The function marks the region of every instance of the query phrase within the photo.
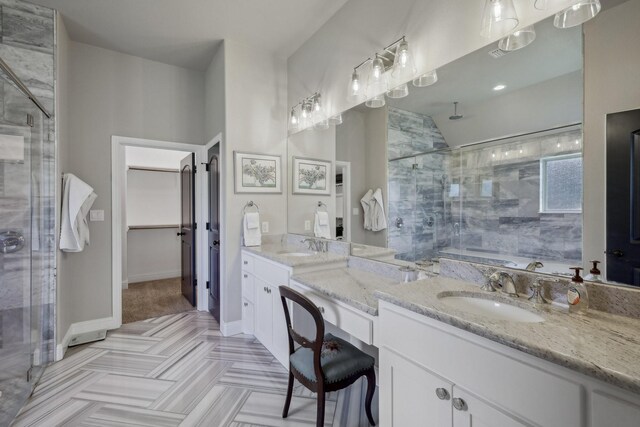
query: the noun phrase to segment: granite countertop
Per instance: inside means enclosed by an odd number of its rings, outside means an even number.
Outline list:
[[[262,246],[254,247],[242,247],[242,249],[275,262],[291,267],[308,267],[318,265],[334,263],[346,263],[348,256],[329,252],[314,252],[294,246],[290,246],[278,244],[263,244]],[[287,255],[287,253],[310,253],[313,255],[305,256],[295,256]]]
[[[316,291],[372,315],[377,316],[378,312],[378,300],[374,295],[376,291],[388,290],[405,285],[395,280],[376,274],[349,267],[295,275],[291,279]]]
[[[474,284],[444,277],[437,277],[376,290],[374,296],[417,313],[443,322],[510,347],[636,393],[640,393],[640,325],[640,320],[591,310],[585,315],[569,314],[566,308],[549,304],[534,306],[524,297],[515,299],[499,293],[492,294],[482,291]],[[545,318],[542,323],[525,323],[495,320],[483,316],[471,314],[454,308],[437,296],[442,292],[462,293],[487,298],[497,298],[507,303],[525,308]]]

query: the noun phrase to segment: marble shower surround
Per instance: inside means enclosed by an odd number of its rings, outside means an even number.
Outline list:
[[[439,268],[440,276],[462,280],[482,286],[486,281],[488,276],[497,270],[506,271],[513,277],[518,293],[525,295],[531,295],[530,286],[540,278],[545,279],[544,295],[547,300],[566,305],[566,293],[570,278],[561,278],[544,274],[500,267],[445,258],[441,258]],[[593,282],[585,282],[589,293],[589,300],[591,309],[608,313],[640,319],[640,289],[623,286],[618,286]]]

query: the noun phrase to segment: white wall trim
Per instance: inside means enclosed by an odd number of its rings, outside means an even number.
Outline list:
[[[238,320],[236,321],[226,322],[222,322],[220,328],[221,334],[226,337],[241,334],[242,332],[242,320]]]
[[[176,278],[181,276],[181,270],[170,270],[168,271],[163,271],[148,273],[139,274],[133,275],[129,275],[127,282],[127,285],[141,282],[167,279]],[[125,281],[123,279],[123,286]]]
[[[121,192],[123,181],[125,177],[124,150],[126,146],[132,146],[173,150],[195,153],[195,160],[199,171],[203,170],[200,164],[206,161],[207,151],[206,146],[191,144],[127,137],[113,135],[112,140],[111,163],[112,163],[111,180],[112,198],[111,202],[112,216],[112,317],[114,321],[108,329],[119,328],[122,324],[122,255],[123,251],[122,232],[124,225],[121,216]],[[199,281],[197,297],[197,310],[208,310],[208,302],[205,285],[208,267],[206,246],[207,236],[205,227],[206,215],[203,206],[208,206],[203,197],[203,184],[206,184],[206,174],[198,172],[195,179],[196,209],[196,223],[201,224],[196,233],[196,270]]]
[[[343,241],[351,242],[351,234],[352,230],[351,225],[352,221],[351,198],[351,162],[347,161],[335,161],[335,168],[343,168],[343,201],[344,211],[343,225],[347,234],[343,233]]]
[[[56,351],[55,360],[57,361],[62,360],[72,338],[76,335],[96,331],[114,329],[120,326],[116,326],[117,320],[113,317],[107,317],[109,318],[104,318],[74,323],[70,325],[63,338],[60,344],[56,345]],[[119,321],[121,324],[121,319]]]

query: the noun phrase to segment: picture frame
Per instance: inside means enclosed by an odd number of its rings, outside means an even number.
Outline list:
[[[332,162],[326,160],[297,157],[292,157],[292,194],[331,195]]]
[[[276,194],[282,194],[282,179],[281,156],[256,153],[234,151],[234,189],[235,193]]]

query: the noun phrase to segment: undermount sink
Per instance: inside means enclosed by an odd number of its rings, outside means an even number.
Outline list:
[[[305,257],[314,255],[313,253],[303,252],[281,252],[278,254],[282,255],[294,257]]]
[[[438,298],[451,307],[467,313],[483,316],[496,320],[502,320],[526,323],[537,323],[544,322],[544,318],[533,312],[498,300],[485,298],[481,296],[476,296],[461,294],[447,294],[443,295],[438,295]]]

